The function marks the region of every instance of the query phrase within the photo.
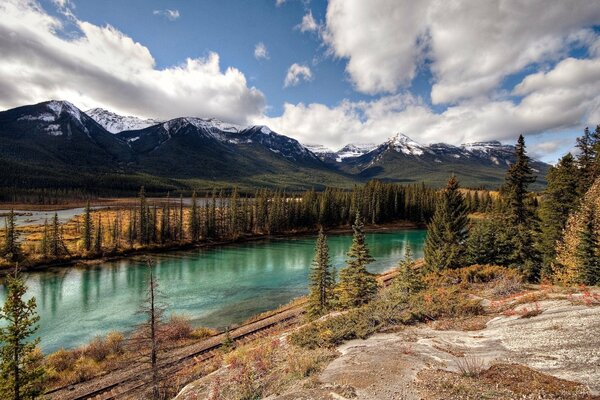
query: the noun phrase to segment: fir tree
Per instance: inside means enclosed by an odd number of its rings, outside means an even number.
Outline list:
[[[68,251],[64,243],[62,238],[61,229],[57,213],[55,213],[52,220],[52,224],[50,234],[50,243],[49,245],[50,255],[56,258],[68,254]]]
[[[425,287],[420,269],[415,269],[411,246],[407,245],[404,258],[398,267],[398,274],[394,279],[392,285],[392,290],[396,296],[409,296],[421,290]]]
[[[467,211],[464,199],[462,195],[459,191],[459,183],[454,175],[449,180],[446,188],[443,192],[438,200],[435,212],[432,220],[428,226],[428,232],[424,249],[425,261],[429,270],[440,270],[448,268],[458,268],[464,266],[465,258],[465,242],[467,238]]]
[[[541,236],[540,247],[543,254],[543,259],[542,276],[549,276],[551,273],[551,266],[555,262],[556,252],[556,245],[562,236],[569,214],[575,209],[578,202],[578,182],[577,178],[578,170],[574,157],[569,153],[562,158],[557,165],[550,168],[547,178],[548,184],[544,193],[542,203],[540,208],[541,226]]]
[[[101,216],[99,213],[98,218],[98,220],[95,237],[94,246],[94,251],[96,254],[100,254],[102,252],[103,236],[102,223]]]
[[[596,152],[598,139],[591,134],[589,128],[586,127],[582,136],[577,138],[577,148],[579,149],[579,153],[577,157],[577,162],[579,170],[578,177],[578,183],[579,195],[582,196],[586,193],[594,181],[595,163],[597,156]]]
[[[146,204],[145,190],[143,186],[142,186],[139,193],[139,232],[138,236],[141,244],[145,245],[149,243],[149,220],[147,202]]]
[[[48,256],[50,252],[50,236],[48,224],[48,220],[46,219],[45,218],[41,244],[41,252],[44,258],[48,257]]]
[[[377,282],[373,274],[369,273],[366,268],[367,264],[374,261],[365,242],[364,227],[358,211],[353,228],[354,233],[352,243],[348,253],[348,259],[344,268],[340,270],[339,278],[339,282],[334,291],[338,304],[342,308],[348,308],[360,306],[367,303],[374,297],[377,292],[378,286]]]
[[[83,247],[86,252],[90,252],[92,245],[92,236],[93,226],[92,222],[90,206],[89,200],[86,204],[84,211],[83,230]]]
[[[1,255],[11,261],[18,261],[21,257],[21,249],[20,245],[18,241],[18,232],[16,228],[16,217],[13,210],[11,210],[5,219],[5,232],[4,243],[2,249]]]
[[[36,348],[40,338],[31,339],[32,335],[37,331],[39,318],[36,312],[36,299],[33,297],[28,300],[24,300],[27,288],[16,268],[14,274],[7,277],[7,297],[0,311],[0,362],[0,397],[4,399],[11,399],[15,400],[35,398],[42,393],[42,385],[44,377],[44,370],[41,363],[41,354]]]
[[[312,318],[317,317],[322,315],[330,309],[333,295],[334,279],[332,272],[331,264],[329,256],[329,250],[326,237],[321,227],[317,240],[315,254],[309,279],[309,298],[307,306],[308,315]]]
[[[526,148],[523,135],[520,135],[517,142],[516,149],[516,162],[509,167],[505,180],[505,183],[501,191],[507,210],[508,215],[514,225],[525,225],[530,222],[531,213],[527,206],[526,201],[528,193],[528,186],[535,181],[536,177],[533,175],[533,171],[530,166],[530,160],[526,152]]]
[[[586,285],[596,285],[600,283],[600,246],[597,235],[594,222],[595,207],[590,207],[586,210],[585,221],[579,236],[579,242],[576,249],[577,267],[580,275],[577,280]]]
[[[192,195],[192,202],[190,210],[189,219],[189,223],[190,235],[192,242],[196,242],[200,240],[200,222],[198,209],[197,202],[196,192],[194,191]]]

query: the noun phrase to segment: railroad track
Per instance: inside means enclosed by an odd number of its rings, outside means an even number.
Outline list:
[[[150,367],[137,365],[131,368],[125,368],[121,370],[115,370],[108,374],[77,385],[68,385],[51,390],[46,393],[46,398],[56,400],[81,400],[85,399],[104,400],[126,398],[133,393],[140,391],[151,384],[150,379],[151,371]],[[191,365],[207,361],[216,356],[226,337],[227,333],[220,333],[198,344],[175,350],[175,354],[159,363],[160,376],[171,376],[178,371]],[[268,335],[272,330],[292,325],[304,312],[301,304],[272,315],[267,316],[236,328],[230,332],[232,340],[240,345]]]
[[[46,393],[46,398],[53,400],[82,400],[86,399],[99,400],[125,399],[150,387],[151,368],[139,365],[129,368],[116,369],[106,375],[75,385],[69,385],[53,389]],[[303,302],[240,326],[230,331],[231,338],[235,343],[244,344],[268,335],[274,329],[290,326],[297,322],[304,313]],[[226,337],[226,333],[222,332],[200,343],[175,350],[174,355],[159,363],[160,376],[172,376],[179,371],[189,366],[205,362],[215,357]],[[388,286],[396,275],[395,270],[379,275],[379,280],[383,286]]]

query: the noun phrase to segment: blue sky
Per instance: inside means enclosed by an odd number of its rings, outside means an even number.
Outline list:
[[[585,1],[532,0],[524,4],[513,2],[445,2],[389,0],[255,0],[251,1],[65,0],[5,0],[0,28],[8,39],[0,42],[5,59],[0,61],[0,70],[8,71],[0,81],[1,107],[7,108],[26,103],[61,97],[84,109],[99,106],[124,114],[165,119],[185,115],[212,117],[242,124],[266,124],[277,131],[310,144],[317,143],[336,148],[350,142],[380,142],[400,131],[423,143],[495,140],[511,143],[523,132],[533,155],[552,162],[571,149],[584,126],[600,123],[600,29],[600,3]],[[255,46],[264,44],[268,56],[256,57]],[[299,25],[311,15],[315,23]]]

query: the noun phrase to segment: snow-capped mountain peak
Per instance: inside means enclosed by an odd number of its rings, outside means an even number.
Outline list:
[[[403,134],[399,133],[392,137],[388,140],[387,144],[397,152],[401,152],[407,155],[411,155],[418,156],[423,155],[425,151],[425,147],[418,143],[414,141],[410,138]]]
[[[144,119],[132,116],[123,116],[101,108],[94,108],[86,111],[85,113],[108,131],[114,134],[120,132],[130,130],[137,130],[146,128],[163,122],[155,119]]]
[[[358,157],[367,153],[368,153],[378,147],[377,145],[369,143],[364,143],[360,144],[348,144],[336,152],[336,161],[341,162],[347,158]]]

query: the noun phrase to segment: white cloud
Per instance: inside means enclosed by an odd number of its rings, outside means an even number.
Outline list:
[[[318,23],[315,20],[312,14],[312,10],[309,10],[308,13],[303,16],[302,21],[299,25],[295,27],[300,30],[302,32],[311,32],[318,31],[319,27]]]
[[[286,1],[287,0],[276,0],[276,6],[278,7],[283,5]]]
[[[266,46],[263,42],[260,42],[255,45],[254,53],[254,57],[258,60],[263,59],[269,59],[269,55]]]
[[[289,68],[286,75],[284,82],[284,87],[294,86],[298,85],[302,81],[308,81],[312,79],[312,73],[310,68],[306,65],[301,65],[297,63],[293,63]]]
[[[173,10],[169,9],[165,9],[163,10],[155,10],[153,11],[153,15],[162,16],[166,18],[171,21],[174,21],[180,17],[180,13],[177,9]]]
[[[283,114],[279,117],[258,119],[262,123],[270,125],[272,129],[292,136],[304,143],[319,143],[336,149],[350,142],[382,142],[394,133],[402,132],[423,143],[445,142],[457,145],[465,142],[491,140],[514,141],[519,134],[534,135],[546,132],[558,132],[575,129],[580,129],[582,125],[594,125],[600,121],[600,75],[600,59],[586,60],[566,59],[547,72],[536,73],[528,76],[514,89],[523,97],[521,101],[499,100],[492,101],[477,99],[448,107],[444,112],[436,113],[420,99],[410,94],[401,94],[384,96],[376,100],[357,102],[344,101],[332,108],[321,104],[285,104]]]
[[[202,58],[189,58],[179,65],[161,69],[156,68],[155,61],[147,48],[111,26],[98,26],[84,21],[74,20],[81,33],[77,39],[66,39],[59,34],[62,27],[60,20],[49,15],[34,1],[7,0],[0,3],[0,54],[0,107],[7,108],[43,101],[53,98],[69,100],[83,108],[99,106],[108,108],[117,112],[141,116],[167,118],[188,115],[214,117],[233,122],[242,123],[263,113],[265,108],[265,96],[254,87],[248,87],[244,74],[232,66],[221,71],[218,53],[211,53]]]
[[[417,2],[406,0],[331,0],[328,5],[324,38],[334,54],[347,59],[347,71],[357,90],[366,93],[393,93],[408,86],[426,58],[433,74],[432,100],[434,104],[455,103],[460,100],[490,95],[506,76],[518,72],[531,65],[560,60],[573,44],[589,45],[597,35],[587,29],[600,21],[600,8],[597,2],[584,0],[566,2],[559,0],[532,0],[524,2],[515,0],[469,2],[425,0]]]

